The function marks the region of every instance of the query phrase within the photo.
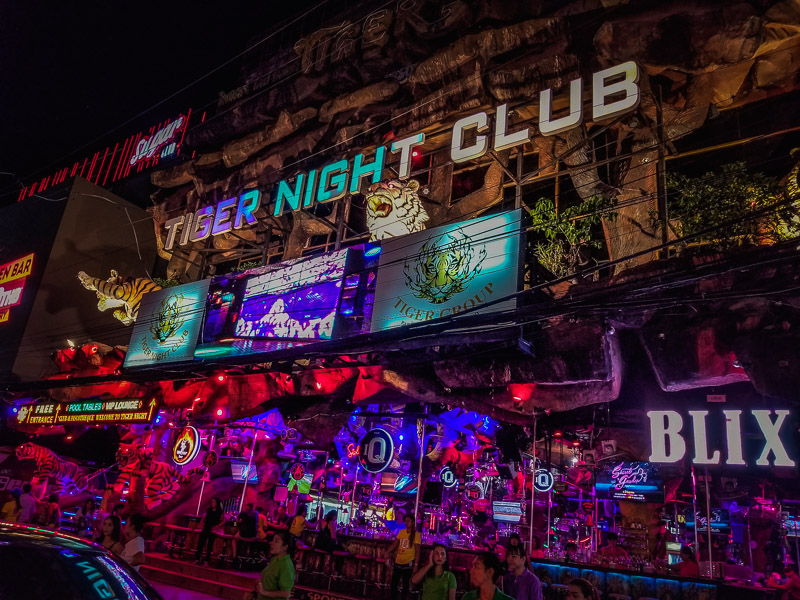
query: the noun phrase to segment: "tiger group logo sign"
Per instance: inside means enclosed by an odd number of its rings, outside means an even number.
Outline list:
[[[513,298],[481,309],[481,305],[510,296],[517,292],[520,279],[522,210],[516,210],[498,215],[480,218],[384,240],[380,257],[371,327],[372,332],[405,325],[447,317],[475,308],[487,313],[500,311],[515,307],[517,303]]]
[[[192,426],[187,426],[179,431],[173,446],[172,459],[175,464],[181,466],[192,462],[199,452],[200,446],[200,435],[196,428]]]
[[[143,296],[139,312],[139,317],[135,324],[124,366],[127,368],[193,360],[204,316],[210,279],[150,292]]]

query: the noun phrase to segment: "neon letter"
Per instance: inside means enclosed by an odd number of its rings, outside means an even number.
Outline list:
[[[189,213],[185,215],[185,220],[180,238],[179,245],[185,245],[189,242],[189,237],[192,231],[192,224],[195,217],[195,213]]]
[[[390,149],[393,153],[401,151],[399,170],[398,168],[398,179],[404,179],[409,177],[411,168],[411,154],[413,147],[424,144],[425,138],[425,133],[418,133],[418,134],[393,142]]]
[[[496,122],[494,138],[494,150],[502,150],[526,143],[530,140],[530,132],[527,127],[514,133],[508,134],[506,132],[508,125],[508,104],[503,104],[497,107],[496,114]]]
[[[744,465],[746,464],[743,458],[740,418],[741,410],[724,410],[723,413],[726,418],[726,427],[727,447],[728,447],[726,464],[731,465]]]
[[[765,410],[753,410],[752,413],[759,425],[765,438],[765,445],[761,455],[755,463],[760,466],[769,466],[768,456],[771,449],[775,457],[774,466],[784,466],[791,467],[795,466],[795,462],[790,459],[785,449],[779,436],[779,432],[782,425],[789,412],[788,410],[778,410],[774,411],[777,417],[774,423],[771,422],[770,413],[773,411]]]
[[[316,175],[316,168],[308,173],[308,181],[306,187],[303,203],[303,207],[309,207],[313,202],[314,187]]]
[[[363,164],[363,153],[359,153],[354,160],[353,172],[351,176],[350,193],[357,193],[359,190],[361,178],[368,174],[372,173],[372,179],[371,183],[376,183],[381,180],[384,163],[385,151],[385,146],[380,146],[376,149],[375,160],[371,163]]]
[[[720,451],[716,449],[711,457],[708,456],[708,450],[705,419],[709,411],[688,411],[693,420],[695,455],[693,462],[696,464],[719,464],[720,458]]]
[[[257,190],[253,189],[245,192],[240,195],[237,209],[237,213],[233,228],[238,229],[244,226],[243,220],[249,225],[255,225],[257,222],[254,212],[259,208],[261,200],[261,193]]]
[[[169,220],[165,223],[165,227],[167,234],[164,250],[168,251],[172,249],[177,232],[179,226],[183,224],[184,216],[180,216]]]
[[[217,204],[211,234],[216,235],[230,231],[232,227],[230,209],[236,204],[237,200],[235,197],[224,200]]]
[[[633,109],[638,105],[640,98],[640,92],[637,84],[639,77],[639,69],[635,62],[630,61],[593,74],[593,89],[592,93],[593,115],[594,121],[615,116],[619,114]],[[625,93],[624,98],[606,104],[606,99],[611,96]],[[622,75],[622,80],[606,85],[606,80],[617,77]]]
[[[478,158],[484,154],[487,150],[487,139],[485,135],[477,135],[475,142],[472,146],[464,148],[462,146],[465,130],[476,127],[479,134],[485,132],[487,129],[488,118],[485,112],[481,112],[460,119],[454,124],[451,145],[451,160],[456,163],[464,162]]]
[[[577,126],[581,124],[583,116],[582,103],[582,79],[578,78],[570,82],[569,105],[569,115],[556,119],[552,119],[552,90],[548,88],[540,92],[539,111],[539,128],[542,135],[553,135],[560,132]]]
[[[300,210],[300,200],[306,176],[302,173],[297,176],[294,192],[283,179],[279,183],[274,210],[273,212],[274,216],[280,216],[283,211],[284,198],[290,208],[294,211]]]
[[[685,441],[680,434],[683,424],[681,415],[674,411],[648,411],[647,415],[650,420],[651,442],[651,451],[650,462],[661,462],[668,463],[680,461],[684,457],[686,450]],[[670,454],[667,454],[667,440],[669,440]]]
[[[195,213],[195,220],[189,238],[190,242],[195,242],[204,240],[209,237],[211,230],[211,216],[214,211],[214,206],[208,206],[202,208]]]
[[[341,160],[324,167],[321,172],[317,196],[317,202],[322,203],[332,201],[342,197],[345,193],[346,189],[347,173],[348,164],[346,160]],[[327,190],[329,185],[333,185],[333,189]]]

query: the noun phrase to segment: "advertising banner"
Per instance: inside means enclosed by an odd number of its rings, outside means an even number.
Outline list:
[[[69,403],[48,401],[23,406],[19,408],[17,415],[17,422],[22,425],[101,424],[138,424],[150,423],[158,412],[155,398],[149,401],[141,399],[116,399],[112,400],[93,400]]]
[[[383,241],[380,258],[371,326],[372,332],[453,315],[517,292],[520,278],[521,226],[521,209],[506,213],[439,227]],[[510,299],[477,312],[491,313],[516,308],[516,300]]]
[[[126,368],[193,360],[196,347],[204,316],[210,279],[196,282],[155,291],[144,295],[135,325],[124,364]]]

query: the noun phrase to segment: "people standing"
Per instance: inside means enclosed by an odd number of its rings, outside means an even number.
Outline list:
[[[136,513],[129,516],[125,525],[125,533],[129,541],[125,545],[121,558],[127,562],[138,572],[141,564],[145,563],[145,542],[142,533],[144,529],[145,522],[143,514]]]
[[[256,507],[256,512],[258,513],[257,530],[257,537],[259,542],[265,541],[267,537],[268,527],[268,522],[265,509],[261,506]]]
[[[292,559],[294,547],[294,540],[291,535],[283,531],[277,531],[274,535],[270,544],[271,561],[261,573],[261,577],[257,582],[256,588],[258,595],[258,600],[264,600],[274,598],[281,598],[286,599],[290,598],[295,579],[295,569]]]
[[[338,542],[335,523],[337,518],[337,512],[331,509],[325,516],[321,523],[314,547],[322,551],[329,553],[342,549]]]
[[[533,535],[533,542],[531,547],[530,558],[533,559],[544,559],[544,554],[543,545],[541,539],[538,535]]]
[[[43,524],[44,526],[55,530],[59,530],[61,526],[61,510],[58,501],[58,494],[52,494],[48,497],[47,504],[46,516]]]
[[[234,558],[238,558],[239,555],[237,541],[252,542],[257,541],[258,527],[258,513],[255,511],[253,503],[247,503],[245,511],[240,512],[237,518],[237,532],[234,537],[232,543],[232,547]]]
[[[30,483],[25,483],[22,489],[22,493],[20,497],[21,511],[18,520],[21,523],[30,523],[35,518],[37,511],[37,506],[38,502],[31,492],[32,492],[32,487]]]
[[[299,505],[296,513],[291,522],[289,529],[289,533],[296,539],[300,537],[306,527],[307,522],[306,517],[308,508],[307,505]]]
[[[3,505],[2,509],[0,509],[0,520],[9,523],[16,523],[18,520],[22,511],[22,506],[20,501],[20,497],[22,493],[20,489],[13,489],[11,492],[11,499]]]
[[[699,565],[693,551],[689,546],[683,545],[680,550],[680,555],[681,561],[672,567],[680,577],[699,577],[700,573],[699,569]]]
[[[798,574],[798,570],[797,565],[789,563],[785,567],[786,581],[773,587],[776,589],[786,591],[786,600],[800,600],[800,577]]]
[[[418,570],[413,576],[411,582],[416,585],[422,583],[421,600],[455,600],[456,588],[456,580],[454,575],[450,570],[446,547],[441,544],[435,544],[432,549],[427,564]]]
[[[509,571],[503,578],[503,591],[512,597],[516,600],[542,600],[542,594],[541,583],[537,576],[531,571],[526,568],[526,558],[524,550],[521,546],[510,546],[507,552],[507,559]]]
[[[484,551],[476,557],[470,570],[470,581],[474,588],[463,595],[461,600],[513,600],[510,596],[506,594],[498,588],[496,584],[502,573],[502,564],[499,558],[494,552]]]
[[[195,556],[195,563],[200,565],[204,546],[207,546],[206,563],[210,563],[214,543],[216,536],[214,529],[219,526],[222,521],[223,511],[220,500],[216,497],[212,497],[209,506],[201,520],[201,531],[199,535]]]
[[[103,520],[101,527],[101,534],[94,540],[108,550],[119,556],[124,552],[124,548],[121,542],[121,522],[119,518],[115,516],[110,516]]]
[[[388,556],[394,556],[391,584],[391,600],[398,600],[398,587],[402,582],[402,600],[407,600],[408,596],[411,577],[413,573],[414,565],[419,563],[421,543],[421,536],[416,530],[416,520],[414,515],[406,514],[404,518],[405,528],[399,532],[387,551]]]
[[[600,553],[603,558],[608,559],[612,561],[627,558],[627,552],[622,547],[618,546],[618,535],[614,532],[609,532],[607,535],[607,545],[601,548]]]
[[[95,525],[95,513],[96,507],[93,499],[87,499],[82,506],[77,509],[75,514],[76,532],[80,533],[86,533],[91,537],[93,533]]]

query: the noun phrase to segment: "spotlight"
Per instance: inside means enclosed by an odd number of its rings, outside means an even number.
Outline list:
[[[226,381],[227,377],[226,375],[221,373],[216,376],[217,381],[221,383],[223,383]]]
[[[555,438],[560,438],[563,436],[563,432],[559,431],[555,431],[553,434]]]
[[[217,409],[216,414],[217,417],[221,417],[224,415],[224,411],[222,408],[218,408],[220,409]]]
[[[580,441],[576,441],[578,440],[572,442],[573,447],[579,447],[581,445]]]
[[[412,152],[412,156],[413,158],[417,158],[420,156],[420,152],[416,150],[413,150]]]
[[[321,390],[322,388],[322,384],[320,382],[316,382],[316,388],[317,390]]]
[[[68,435],[64,438],[68,441],[70,441],[72,440],[74,436],[70,434],[71,435]]]

